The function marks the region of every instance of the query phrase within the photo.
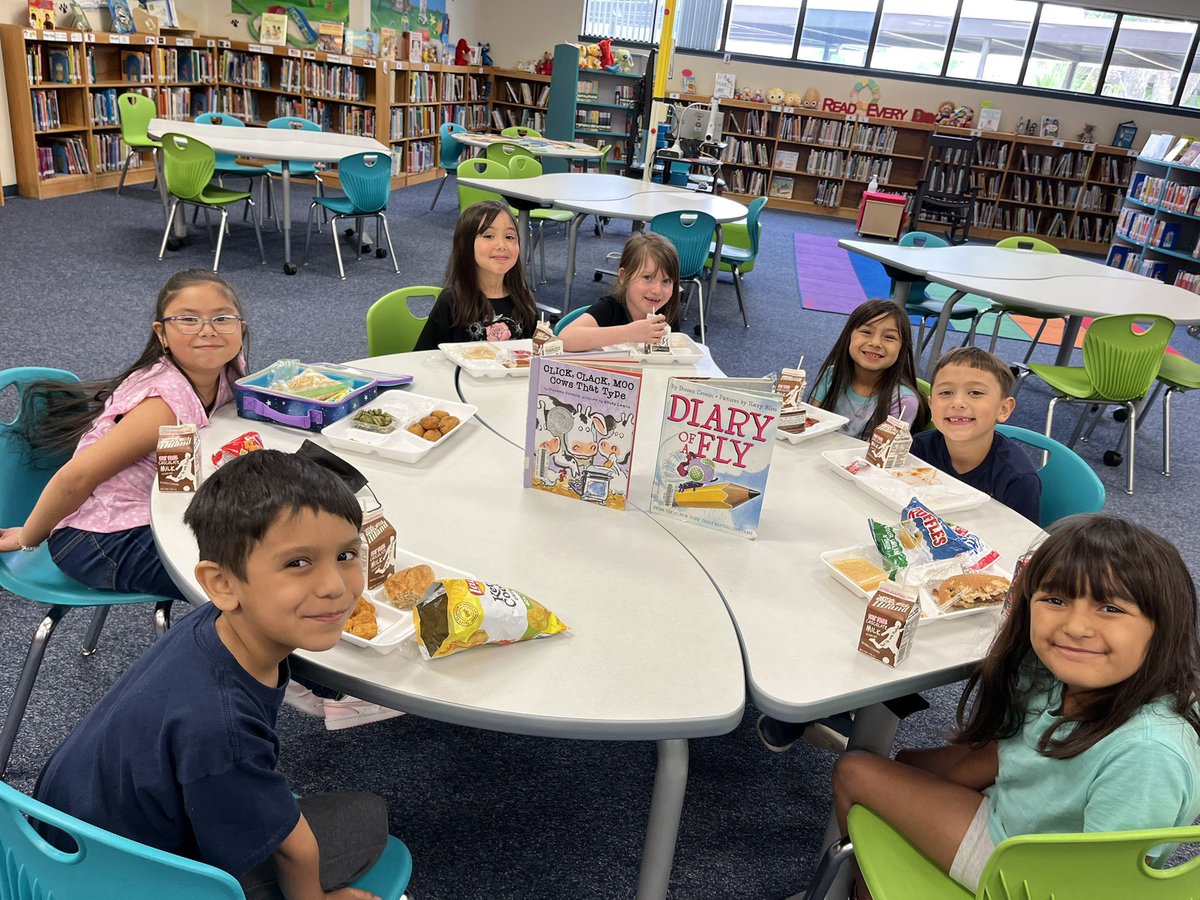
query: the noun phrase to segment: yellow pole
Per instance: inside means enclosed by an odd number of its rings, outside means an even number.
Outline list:
[[[668,81],[674,49],[675,35],[675,26],[679,8],[684,0],[665,0],[661,25],[653,84],[653,96],[643,170],[643,180],[647,182],[652,180],[654,160],[659,128],[667,119],[667,107],[662,98],[666,98]]]

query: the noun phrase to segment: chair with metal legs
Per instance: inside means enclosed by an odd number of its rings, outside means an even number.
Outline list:
[[[119,95],[117,103],[119,120],[122,138],[127,148],[116,193],[121,193],[132,159],[139,157],[140,153],[149,150],[156,158],[161,144],[148,136],[148,127],[150,120],[158,114],[155,102],[147,96],[132,91]]]
[[[659,214],[652,219],[649,226],[650,231],[663,235],[676,247],[680,262],[680,282],[690,282],[695,288],[698,302],[700,343],[705,343],[706,331],[703,279],[717,223],[712,215],[697,211],[684,211]],[[686,305],[679,318],[681,324],[686,314]]]
[[[268,120],[267,127],[271,129],[284,129],[298,131],[309,131],[322,132],[321,126],[312,120],[296,116],[283,116]],[[317,196],[324,196],[324,184],[321,171],[314,162],[293,161],[289,163],[289,176],[311,178],[315,180]],[[269,211],[275,216],[278,225],[278,217],[273,178],[267,178],[266,182]],[[282,176],[283,167],[281,163],[269,163],[264,167],[272,176],[277,175]],[[322,225],[318,222],[318,233]]]
[[[465,145],[452,138],[453,133],[464,133],[467,129],[455,123],[443,123],[439,130],[439,166],[445,173],[439,181],[437,190],[431,203],[430,210],[434,208],[442,190],[451,174],[456,176],[460,161],[465,149]]]
[[[395,273],[400,274],[386,218],[386,207],[391,191],[391,167],[389,154],[377,152],[367,152],[343,158],[338,164],[338,177],[345,193],[344,197],[315,197],[310,206],[306,232],[304,261],[307,266],[314,213],[320,207],[332,213],[332,234],[340,278],[345,280],[345,272],[341,254],[337,223],[339,219],[356,219],[357,248],[356,259],[362,257],[362,219],[374,218],[376,222],[376,257],[381,258],[391,256]],[[379,246],[380,226],[387,243],[387,250]]]

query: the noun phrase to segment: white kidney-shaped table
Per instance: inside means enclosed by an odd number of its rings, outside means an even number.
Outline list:
[[[362,153],[382,153],[388,158],[390,171],[390,150],[380,142],[369,137],[305,130],[247,127],[241,128],[212,124],[200,124],[153,117],[147,131],[152,138],[160,141],[165,134],[176,133],[202,141],[217,152],[233,154],[240,157],[280,161],[282,175],[281,226],[284,237],[284,272],[290,275],[297,271],[291,256],[291,192],[290,162],[336,162],[346,157]],[[167,200],[165,183],[160,174],[159,182],[165,204]]]
[[[561,159],[579,159],[585,162],[596,161],[602,157],[602,152],[598,148],[582,142],[553,140],[541,137],[512,137],[488,133],[464,132],[452,132],[451,137],[457,142],[474,148],[485,149],[493,144],[512,144],[529,151],[533,156]]]
[[[568,634],[504,647],[489,646],[426,663],[410,641],[386,656],[343,642],[325,653],[296,652],[295,669],[354,696],[441,721],[516,733],[578,739],[657,741],[658,754],[637,897],[665,898],[686,784],[688,739],[724,735],[739,725],[747,693],[758,708],[785,721],[802,722],[857,709],[851,745],[887,752],[896,724],[882,702],[963,678],[985,652],[995,630],[995,611],[920,626],[912,654],[895,670],[855,651],[866,604],[832,579],[819,558],[822,551],[869,543],[868,517],[894,522],[899,516],[842,478],[821,458],[821,452],[863,445],[835,432],[794,445],[777,442],[756,542],[646,513],[668,376],[721,374],[708,356],[696,365],[645,366],[628,504],[623,513],[522,488],[523,449],[528,398],[528,377],[476,378],[459,371],[439,350],[375,358],[359,363],[375,370],[414,375],[413,392],[477,405],[479,413],[414,465],[336,450],[364,474],[398,532],[401,547],[442,564],[523,591],[543,603],[572,627]],[[192,573],[198,557],[193,538],[181,521],[189,496],[154,492],[152,507],[154,534],[171,574],[195,600],[204,600]],[[997,548],[1008,567],[1040,534],[1038,527],[992,500],[952,517]],[[226,406],[201,434],[205,455],[245,430],[260,431],[268,447],[294,451],[307,436],[328,447],[323,436],[240,419]]]
[[[900,247],[892,243],[842,238],[840,247],[915,276],[913,280],[924,280],[953,288],[956,293],[944,304],[935,327],[925,375],[930,378],[942,348],[953,305],[968,292],[999,301],[1064,315],[1067,319],[1055,364],[1068,365],[1084,318],[1123,314],[1161,314],[1180,324],[1200,323],[1200,301],[1194,293],[1138,274],[1069,255],[981,245],[962,245],[947,247]],[[893,297],[903,305],[911,282],[897,279]]]

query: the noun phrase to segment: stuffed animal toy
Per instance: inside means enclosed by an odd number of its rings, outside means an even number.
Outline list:
[[[614,70],[614,57],[611,48],[611,40],[606,38],[598,42],[600,67],[608,72]]]
[[[593,43],[587,45],[586,49],[587,53],[586,64],[586,68],[591,69],[600,69],[600,56],[601,52],[598,44]]]
[[[736,97],[737,100],[745,102],[752,102],[754,93],[754,89],[747,87],[745,87],[738,90]]]
[[[948,122],[953,127],[967,128],[972,125],[974,112],[972,108],[964,105],[955,107],[955,108]]]
[[[791,107],[796,107],[801,105],[801,95],[796,92],[789,92],[784,99],[784,105]]]
[[[490,43],[486,42],[480,45],[480,65],[492,67],[493,63],[490,53]]]
[[[943,101],[939,106],[935,120],[937,124],[951,124],[955,111],[955,106],[953,102],[949,101]]]
[[[815,88],[811,87],[803,93],[801,100],[801,106],[805,108],[814,109],[820,107],[821,99],[819,92]]]
[[[1094,130],[1095,125],[1085,123],[1083,131],[1077,135],[1076,139],[1081,142],[1086,143],[1095,143]]]
[[[628,49],[622,48],[618,48],[613,51],[614,60],[618,70],[623,73],[632,73],[634,69],[634,63],[632,54]]]
[[[782,88],[778,87],[773,87],[766,93],[766,101],[772,104],[776,105],[781,103],[786,95]]]
[[[752,102],[761,103],[765,102],[765,98],[763,93],[761,89],[755,89],[753,91],[751,98]]]
[[[460,38],[457,43],[455,49],[455,56],[454,65],[465,66],[470,64],[470,47],[465,38]]]

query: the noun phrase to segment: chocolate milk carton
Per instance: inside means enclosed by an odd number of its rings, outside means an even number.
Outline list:
[[[363,557],[366,565],[367,588],[372,590],[381,587],[388,577],[395,574],[397,533],[395,529],[380,511],[367,515],[364,520],[361,533],[365,549]]]
[[[787,432],[797,434],[804,432],[808,416],[806,406],[803,401],[803,394],[806,384],[806,373],[804,369],[796,368],[782,368],[775,386],[775,392],[781,395],[783,399],[779,419],[778,428]]]
[[[671,328],[667,324],[660,339],[656,342],[648,342],[644,344],[643,352],[647,354],[654,353],[671,353],[671,347],[670,342]],[[647,313],[647,319],[655,317],[656,313]]]
[[[857,650],[895,668],[906,658],[912,645],[920,615],[920,602],[893,585],[880,587],[868,602]]]
[[[564,352],[563,342],[555,337],[552,328],[543,320],[538,320],[532,339],[532,353],[533,357],[559,355]]]
[[[193,423],[169,426],[160,426],[156,454],[158,473],[158,489],[163,492],[195,492],[201,480],[198,428]]]
[[[865,457],[871,464],[881,468],[893,468],[901,466],[906,462],[912,439],[908,423],[896,416],[889,416],[885,421],[875,428],[870,439]]]

